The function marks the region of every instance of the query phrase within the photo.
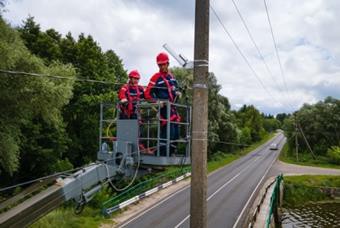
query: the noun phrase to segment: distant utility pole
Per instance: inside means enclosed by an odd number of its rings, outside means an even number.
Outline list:
[[[207,153],[208,115],[208,84],[207,86],[209,70],[208,68],[209,50],[209,0],[196,0],[195,19],[195,35],[194,58],[194,72],[193,93],[193,111],[192,134],[192,158],[191,162],[192,166],[191,185],[191,190],[190,213],[191,214],[190,223],[191,228],[207,228]]]
[[[298,142],[298,128],[296,118],[294,118],[295,120],[295,138],[296,152],[296,159],[298,162],[298,145],[299,147]]]

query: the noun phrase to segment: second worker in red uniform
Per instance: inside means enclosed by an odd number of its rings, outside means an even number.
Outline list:
[[[177,81],[174,77],[169,70],[169,56],[165,53],[161,53],[156,56],[156,61],[159,68],[159,72],[155,73],[151,78],[149,83],[145,91],[145,98],[152,101],[160,100],[161,104],[160,115],[161,122],[160,145],[160,154],[165,157],[166,153],[167,126],[167,108],[162,101],[168,101],[175,104],[177,97],[181,96],[178,85]],[[170,125],[170,140],[174,141],[179,139],[179,125],[175,123],[180,121],[180,117],[175,106],[171,104],[170,109],[170,118],[169,118],[172,123]],[[177,152],[177,143],[173,141],[170,145],[170,154],[173,154]]]

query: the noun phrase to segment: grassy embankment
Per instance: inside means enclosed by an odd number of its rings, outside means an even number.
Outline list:
[[[53,228],[62,227],[80,227],[84,228],[97,227],[101,224],[106,223],[112,223],[112,219],[106,218],[100,214],[98,208],[101,208],[101,203],[111,198],[110,192],[107,189],[96,195],[96,196],[85,208],[83,212],[79,215],[75,215],[72,208],[70,204],[61,207],[51,212],[31,226],[37,228],[49,227]],[[265,136],[261,141],[257,142],[246,148],[241,150],[238,150],[232,153],[218,153],[213,156],[208,163],[208,171],[209,173],[228,164],[237,159],[245,155],[258,147],[276,135],[272,133]],[[162,172],[162,175],[169,176],[170,180],[174,178],[170,174],[180,168],[176,167],[171,167]],[[163,178],[159,178],[159,181],[153,183],[154,186],[167,180]],[[137,184],[141,182],[149,177],[144,177],[141,179],[137,180]]]
[[[288,176],[284,177],[285,183],[284,206],[295,206],[300,205],[305,203],[329,201],[330,200],[338,200],[340,199],[335,199],[321,189],[330,188],[340,188],[340,176],[312,176],[304,175],[302,176]],[[332,164],[328,158],[324,156],[318,156],[315,160],[310,153],[298,153],[298,159],[294,152],[289,151],[287,143],[283,148],[280,155],[279,159],[284,162],[298,165],[319,167],[326,168],[334,168],[339,169],[340,167],[339,165]]]
[[[336,200],[340,202],[339,198],[331,196],[321,189],[329,188],[327,189],[336,188],[340,188],[340,176],[326,176],[322,175],[318,176],[312,176],[304,175],[302,176],[288,176],[284,177],[284,184],[285,188],[284,197],[284,206],[295,206],[313,202],[327,202]]]
[[[306,166],[312,166],[326,168],[333,168],[340,169],[340,166],[330,163],[330,159],[328,157],[322,156],[317,156],[315,160],[310,153],[299,153],[298,156],[298,160],[295,152],[291,152],[288,150],[288,146],[289,145],[285,144],[281,152],[279,159],[284,162],[289,163]]]

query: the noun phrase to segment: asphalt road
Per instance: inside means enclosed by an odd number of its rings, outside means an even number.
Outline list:
[[[280,150],[270,150],[269,147],[272,142],[278,143],[281,150],[284,135],[280,134],[273,139],[245,156],[225,167],[209,175],[208,180],[208,227],[242,227],[248,208],[251,204],[253,199],[263,183],[266,175],[278,156]],[[119,227],[134,227],[143,228],[150,227],[154,228],[159,227],[165,228],[190,227],[190,185],[177,191],[148,209],[125,222]]]

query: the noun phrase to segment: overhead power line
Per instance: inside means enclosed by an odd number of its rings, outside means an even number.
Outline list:
[[[252,72],[255,77],[258,81],[262,87],[274,101],[279,103],[266,87],[263,82],[254,69],[247,58],[243,53],[238,45],[235,41],[231,34],[229,32],[219,16],[211,4],[210,7],[213,13],[217,19],[222,28],[232,42],[235,47]]]
[[[267,5],[266,0],[264,0],[264,4],[267,17],[267,19],[270,29],[272,39],[274,48],[275,50],[277,60],[279,64],[280,72],[280,73],[284,86],[287,96],[288,97],[292,100],[292,97],[290,93],[289,94],[288,86],[287,86],[285,74],[283,68],[281,61],[281,60],[278,49],[276,40],[274,35],[273,28],[270,17],[269,12],[268,6]],[[293,110],[296,109],[288,102],[290,108]]]
[[[277,46],[277,43],[274,34],[271,21],[269,14],[269,11],[267,5],[266,0],[264,0],[264,4],[266,12],[267,18],[269,25],[273,42],[276,55],[280,68],[281,77],[283,78],[283,82],[286,90],[288,94],[288,89],[286,81],[285,76],[282,65],[280,57]]]
[[[74,81],[89,82],[94,83],[109,84],[118,85],[122,85],[123,83],[112,82],[96,80],[89,79],[77,77],[72,77],[60,76],[45,74],[31,73],[19,71],[13,71],[0,69],[0,73],[2,73],[14,75],[30,76],[39,77],[47,77],[57,79],[67,80]]]
[[[61,80],[68,80],[72,81],[72,80],[81,82],[92,83],[97,83],[109,85],[123,85],[127,83],[113,82],[106,81],[94,80],[85,78],[77,77],[70,77],[53,75],[36,73],[25,72],[19,71],[15,71],[0,69],[0,73],[12,75],[16,76],[20,75],[21,76],[27,76],[40,77],[44,77]],[[152,88],[162,89],[166,89],[168,88],[152,86],[154,87]],[[185,89],[189,90],[193,89],[191,87],[187,87],[186,85]]]
[[[269,14],[269,12],[266,0],[263,0],[267,17],[268,22],[270,29],[274,47],[276,55],[280,68],[281,77],[282,77],[287,94],[287,96],[289,96],[291,98],[287,85],[285,76],[282,65],[280,57],[278,50],[277,43],[274,34],[271,21]],[[306,137],[298,120],[297,119],[297,124],[307,145],[307,146],[311,153],[314,159],[315,159],[315,156],[311,147]],[[290,107],[293,109],[294,109],[292,105],[289,102]]]
[[[260,50],[260,49],[255,41],[255,40],[252,34],[251,33],[249,28],[238,7],[234,0],[232,0],[232,2],[243,24],[246,30],[248,35],[254,46],[257,51],[258,55],[260,56],[261,60],[265,66],[266,69],[268,73],[271,77],[273,81],[278,87],[281,92],[282,92],[282,88],[281,87],[276,80],[265,59]]]

